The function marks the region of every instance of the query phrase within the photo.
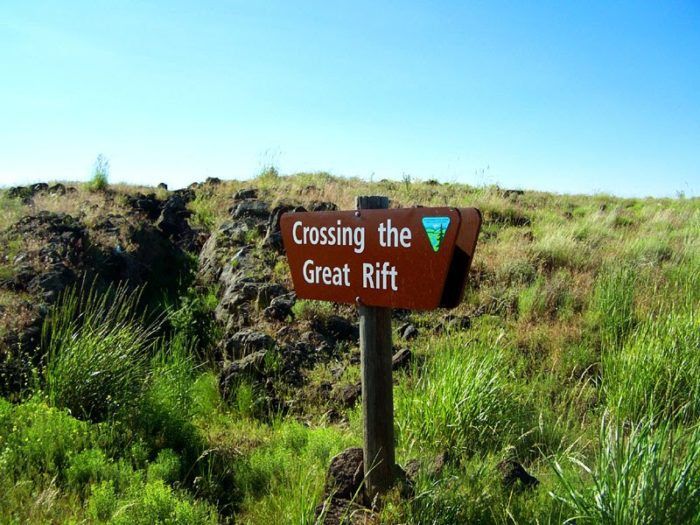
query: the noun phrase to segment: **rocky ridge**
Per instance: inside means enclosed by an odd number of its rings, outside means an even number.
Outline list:
[[[156,290],[177,288],[192,256],[198,261],[195,278],[196,287],[215,291],[217,302],[212,316],[219,329],[213,355],[218,364],[220,390],[226,397],[240,380],[250,380],[265,386],[271,406],[288,408],[275,392],[275,388],[298,387],[304,383],[304,371],[321,362],[334,362],[334,383],[323,388],[337,410],[354,405],[360,396],[359,383],[340,380],[346,364],[359,363],[357,315],[352,307],[339,308],[332,314],[313,314],[303,319],[295,319],[296,300],[285,271],[280,272],[284,254],[279,223],[282,213],[306,211],[297,201],[279,200],[252,187],[239,190],[229,196],[227,217],[210,231],[193,226],[191,204],[199,197],[222,191],[220,180],[212,178],[172,192],[161,184],[156,192],[123,192],[110,188],[99,193],[103,208],[92,202],[72,207],[73,212],[33,211],[35,200],[48,197],[72,201],[82,197],[79,189],[61,184],[37,184],[7,189],[4,196],[21,201],[27,209],[21,218],[0,232],[0,291],[6,298],[0,305],[0,372],[6,376],[9,391],[17,391],[41,360],[38,349],[42,322],[49,308],[65,288],[84,282],[105,286],[123,282]],[[393,315],[402,321],[397,334],[407,342],[417,337],[420,329],[405,320],[407,312],[396,310]],[[410,351],[397,345],[394,368],[407,367],[412,357]],[[435,328],[439,330],[469,326],[469,319],[449,317]],[[312,201],[305,206],[311,211],[337,210],[333,202]]]

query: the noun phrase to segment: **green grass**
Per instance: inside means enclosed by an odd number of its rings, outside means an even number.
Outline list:
[[[618,349],[637,322],[634,305],[635,295],[635,288],[637,280],[637,271],[631,266],[627,265],[619,266],[615,265],[608,269],[604,270],[599,278],[593,294],[591,309],[592,314],[599,325],[599,333],[603,344],[605,348]]]
[[[350,210],[357,194],[386,194],[394,205],[478,206],[486,218],[464,302],[453,313],[471,318],[471,329],[442,332],[443,312],[412,312],[408,319],[420,329],[417,340],[394,342],[409,346],[414,358],[409,368],[393,374],[398,462],[419,461],[420,467],[412,498],[393,490],[382,503],[380,524],[698,523],[700,391],[700,199],[622,199],[607,195],[575,196],[529,192],[507,195],[498,187],[423,182],[344,179],[325,173],[305,173],[290,177],[268,168],[253,180],[202,186],[191,206],[194,224],[208,230],[230,219],[231,196],[240,188],[254,187],[271,207],[283,201],[307,206],[314,201],[330,201]],[[33,384],[10,402],[0,398],[0,523],[313,523],[330,458],[344,448],[362,444],[361,408],[343,409],[326,393],[361,377],[355,349],[350,343],[336,350],[332,359],[303,372],[304,384],[282,386],[284,359],[268,363],[276,372],[272,382],[242,381],[227,401],[220,398],[217,382],[217,344],[223,329],[214,319],[218,290],[201,287],[192,274],[174,283],[179,287],[168,302],[122,286],[108,290],[85,286],[66,292],[48,312]],[[313,320],[338,314],[352,318],[353,308],[300,299],[288,324],[304,333]],[[541,482],[535,489],[503,485],[498,465],[503,459],[517,460]],[[11,332],[21,303],[34,297],[4,288],[0,302],[0,334]],[[262,255],[259,273],[290,286],[286,261],[256,246],[255,255]],[[32,211],[18,200],[0,196],[0,229]],[[77,215],[84,203],[38,198],[33,212],[53,205]],[[5,245],[0,265],[8,273],[22,246],[16,242]],[[253,308],[250,327],[272,334],[285,325],[263,320]],[[449,451],[448,463],[439,474],[430,469],[437,452]],[[287,412],[271,413],[267,407],[272,394],[287,405]],[[111,192],[84,193],[95,204]],[[158,309],[162,316],[144,315],[144,304]],[[124,188],[112,186],[117,202]]]
[[[16,198],[8,198],[6,191],[0,190],[0,229],[1,231],[18,220],[24,212],[21,200]]]
[[[537,491],[524,491],[517,489],[503,489],[497,474],[497,458],[490,456],[472,460],[460,466],[451,466],[437,479],[428,475],[419,476],[415,488],[416,496],[409,504],[392,502],[382,513],[383,523],[399,523],[447,525],[473,523],[487,525],[522,523],[527,524],[562,524],[574,514],[566,505],[548,494],[548,490],[558,486],[555,478],[540,475],[541,485]]]
[[[198,193],[195,199],[188,204],[188,208],[193,212],[192,218],[190,222],[194,225],[203,228],[208,231],[212,231],[216,224],[216,210],[215,203],[209,194]]]
[[[4,479],[17,482],[25,478],[37,481],[48,481],[57,476],[63,476],[72,456],[89,446],[92,436],[89,425],[70,416],[68,412],[47,406],[40,398],[35,397],[20,405],[15,406],[0,400],[0,468]]]
[[[177,525],[217,525],[217,515],[214,508],[181,496],[163,481],[157,479],[120,494],[115,491],[113,485],[107,481],[95,486],[93,493],[88,504],[89,516],[97,522],[104,522],[113,525],[148,525],[159,523]]]
[[[203,445],[199,437],[195,423],[196,418],[216,411],[219,400],[218,394],[209,380],[209,376],[197,371],[198,366],[193,356],[191,343],[180,336],[174,339],[163,340],[150,362],[151,378],[139,402],[138,409],[135,413],[137,425],[154,449],[164,449],[169,448],[185,454],[194,462]]]
[[[543,319],[552,319],[570,317],[580,308],[572,294],[570,283],[571,279],[571,273],[564,269],[556,271],[549,280],[540,274],[533,284],[522,291],[518,300],[518,309],[521,317],[535,321]]]
[[[575,461],[579,473],[564,470],[557,462],[554,467],[560,481],[560,487],[553,495],[572,509],[575,522],[607,525],[667,523],[696,523],[700,514],[700,431],[697,426],[689,428],[679,428],[669,421],[656,422],[646,420],[630,427],[621,420],[604,419],[600,434],[600,443],[593,468],[580,461]]]
[[[138,402],[150,373],[147,360],[159,326],[159,322],[149,322],[138,314],[140,291],[131,291],[123,285],[100,293],[96,287],[73,288],[66,291],[53,308],[44,327],[44,346],[47,357],[45,373],[46,392],[51,403],[56,406],[68,409],[77,417],[94,421],[101,421],[110,418],[120,411],[126,411]]]
[[[0,247],[0,282],[11,279],[14,275],[15,271],[13,264],[15,257],[20,254],[23,247],[22,239],[12,236],[6,235],[2,240],[2,244]],[[0,200],[0,211],[2,204]]]
[[[634,331],[620,350],[605,353],[603,359],[604,381],[603,386],[608,406],[626,420],[639,421],[650,414],[654,417],[664,417],[681,416],[684,420],[696,421],[700,416],[700,318],[697,311],[672,313],[649,318]]]
[[[87,518],[100,522],[119,523],[216,523],[216,512],[214,507],[204,502],[195,502],[190,494],[167,485],[179,478],[179,457],[171,451],[163,451],[143,470],[137,469],[130,457],[111,457],[106,450],[99,447],[103,439],[99,427],[75,419],[66,411],[51,407],[37,397],[15,407],[0,399],[0,487],[4,491],[0,505],[0,522],[59,522]]]
[[[549,271],[559,268],[564,268],[581,269],[590,263],[590,255],[587,245],[579,242],[572,236],[562,232],[561,230],[555,230],[551,232],[547,232],[540,238],[534,242],[530,249],[530,255],[532,260],[542,268]]]
[[[309,428],[299,423],[278,421],[272,424],[270,439],[252,453],[237,466],[237,479],[241,490],[246,494],[242,506],[242,515],[245,522],[260,523],[277,522],[292,525],[304,523],[313,524],[314,508],[320,503],[326,470],[331,458],[348,446],[359,446],[349,433],[332,427]]]
[[[332,315],[334,311],[331,303],[321,301],[309,300],[297,300],[292,308],[292,312],[297,320],[304,321],[311,321],[317,319],[324,319]]]
[[[507,374],[507,362],[498,337],[483,341],[475,337],[454,336],[437,342],[428,349],[431,359],[423,370],[415,384],[397,390],[396,398],[397,426],[405,448],[409,450],[447,450],[454,455],[470,456],[475,453],[497,450],[513,436],[521,422],[519,418],[519,401]]]
[[[168,303],[165,309],[167,313],[168,321],[176,333],[188,340],[194,342],[191,346],[190,350],[196,353],[199,360],[212,362],[216,359],[211,352],[221,336],[221,327],[214,322],[214,314],[218,301],[215,288],[211,287],[203,290],[190,286],[172,303]]]

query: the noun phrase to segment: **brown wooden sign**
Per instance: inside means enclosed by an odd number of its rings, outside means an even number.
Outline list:
[[[296,294],[300,298],[359,304],[369,306],[414,309],[433,309],[439,307],[454,307],[461,301],[481,224],[481,216],[478,210],[471,208],[446,208],[431,208],[382,209],[332,212],[286,213],[281,218],[281,229]]]

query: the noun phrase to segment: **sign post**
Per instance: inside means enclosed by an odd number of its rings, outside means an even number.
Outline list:
[[[390,488],[394,479],[395,451],[394,444],[393,405],[391,309],[362,305],[362,298],[358,297],[360,336],[362,400],[364,436],[363,445],[364,471],[367,493],[370,499]],[[389,199],[385,197],[373,197],[361,196],[356,198],[356,207],[361,217],[362,210],[371,209],[385,209],[389,207]]]
[[[366,490],[371,499],[387,490],[394,481],[395,459],[393,417],[391,308],[422,310],[455,307],[461,302],[481,225],[481,213],[475,208],[417,208],[389,209],[388,197],[363,196],[357,198],[355,211],[284,213],[280,220],[283,241],[297,298],[356,304],[359,309],[363,415],[364,431],[363,449]]]

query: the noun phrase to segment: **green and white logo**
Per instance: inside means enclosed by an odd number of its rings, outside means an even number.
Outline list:
[[[450,223],[450,217],[422,217],[422,223],[434,251],[435,252],[439,251],[442,242],[445,236]]]

